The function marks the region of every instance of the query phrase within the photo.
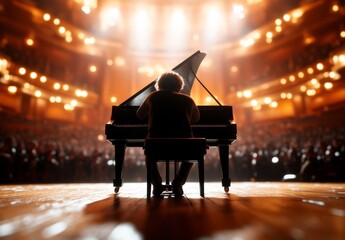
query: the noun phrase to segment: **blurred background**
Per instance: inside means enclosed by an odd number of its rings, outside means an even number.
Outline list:
[[[110,119],[112,106],[120,104],[157,78],[162,71],[170,70],[199,49],[207,54],[199,69],[197,76],[216,98],[224,105],[232,106],[238,130],[237,139],[230,147],[231,177],[233,181],[284,181],[345,182],[345,0],[337,0],[128,0],[124,1],[116,0],[0,0],[0,183],[107,182],[112,182],[114,163],[114,147],[105,139],[104,126]],[[147,181],[142,148],[127,148],[124,171],[124,181]],[[220,181],[221,171],[217,148],[208,150],[205,163],[206,181]],[[195,80],[191,94],[198,105],[217,105],[216,101]],[[189,180],[197,180],[197,171],[193,171]]]

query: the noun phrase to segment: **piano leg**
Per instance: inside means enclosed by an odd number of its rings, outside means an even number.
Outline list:
[[[227,144],[222,144],[218,146],[220,159],[221,163],[222,172],[223,174],[222,185],[224,188],[224,190],[227,194],[228,193],[231,182],[231,180],[229,177],[229,145]]]
[[[113,179],[113,186],[115,187],[114,192],[117,193],[122,185],[122,180],[123,182],[122,175],[123,163],[125,155],[125,151],[126,145],[121,143],[122,144],[116,144],[114,145],[115,149],[115,179]]]

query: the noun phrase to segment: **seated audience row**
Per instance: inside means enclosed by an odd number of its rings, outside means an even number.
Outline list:
[[[106,141],[102,129],[98,129],[69,124],[45,122],[35,123],[30,122],[0,129],[0,183],[45,183],[68,182],[111,182],[114,177],[114,147]],[[294,127],[294,123],[285,125],[281,123],[269,124],[255,128],[255,125],[243,128],[238,127],[238,139],[230,147],[230,175],[233,181],[290,181],[345,182],[345,125],[332,127],[314,126]],[[142,148],[127,148],[123,176],[126,182],[139,182],[146,181],[146,171],[143,152]],[[205,158],[205,175],[206,181],[221,181],[222,175],[217,148],[210,148]],[[197,171],[194,166],[188,180],[193,181],[198,181]]]

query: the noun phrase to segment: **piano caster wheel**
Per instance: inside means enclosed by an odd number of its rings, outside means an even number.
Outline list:
[[[115,187],[114,190],[115,193],[118,193],[120,188],[121,187]]]
[[[229,191],[229,187],[224,187],[224,190],[227,194]]]

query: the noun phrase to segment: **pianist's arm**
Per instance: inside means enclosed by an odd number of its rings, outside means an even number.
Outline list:
[[[193,101],[193,103],[192,110],[190,119],[191,123],[197,123],[199,121],[200,117],[200,113],[198,108],[195,104]]]
[[[140,107],[138,109],[136,113],[136,114],[140,119],[144,119],[148,116],[149,110],[149,97],[147,97]]]

